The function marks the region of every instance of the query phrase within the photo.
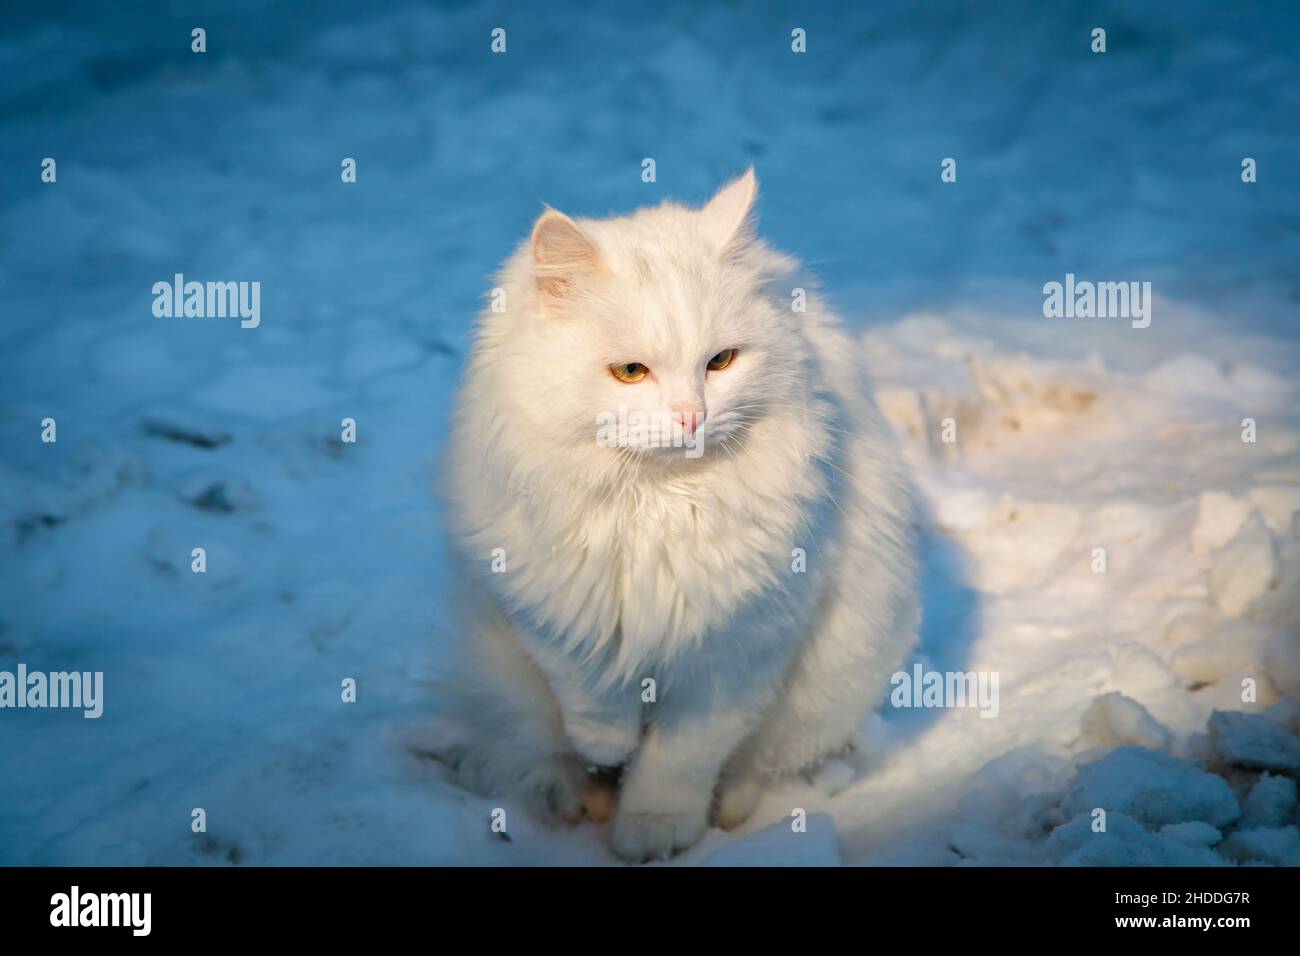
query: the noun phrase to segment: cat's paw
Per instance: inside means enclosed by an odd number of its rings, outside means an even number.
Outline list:
[[[721,784],[713,807],[713,820],[721,829],[730,830],[741,825],[753,814],[761,798],[762,789],[758,779],[746,776],[732,779]]]
[[[587,816],[593,823],[601,824],[610,820],[616,812],[618,801],[617,784],[609,778],[599,775],[591,775],[588,779],[583,796],[583,808]]]
[[[656,859],[665,859],[696,844],[707,829],[707,816],[705,812],[619,812],[615,819],[611,843],[615,854],[625,860],[638,863]]]
[[[587,784],[587,776],[580,762],[573,755],[552,755],[540,761],[530,769],[525,785],[533,810],[542,816],[554,818],[569,824],[577,823],[583,815]]]

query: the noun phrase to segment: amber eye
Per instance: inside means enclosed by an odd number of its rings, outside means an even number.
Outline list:
[[[634,362],[610,366],[610,370],[614,377],[623,382],[630,384],[638,382],[645,378],[649,370],[644,364]]]
[[[738,350],[734,348],[730,348],[718,353],[709,360],[707,367],[710,371],[716,371],[724,369],[731,365]]]

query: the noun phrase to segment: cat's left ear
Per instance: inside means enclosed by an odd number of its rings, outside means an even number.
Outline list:
[[[599,269],[600,257],[595,245],[583,229],[569,217],[549,207],[535,224],[531,239],[531,257],[539,289],[546,295],[556,298],[563,298],[572,291],[574,282]]]
[[[702,227],[706,235],[717,247],[721,256],[731,255],[755,235],[753,207],[757,197],[758,183],[752,165],[745,173],[722,188],[701,210]]]

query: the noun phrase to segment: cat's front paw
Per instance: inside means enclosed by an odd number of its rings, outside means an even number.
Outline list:
[[[529,772],[525,780],[524,789],[536,816],[554,819],[570,824],[577,823],[583,814],[586,777],[581,764],[573,755],[553,755],[540,760]]]
[[[620,812],[616,816],[611,841],[614,852],[624,860],[639,863],[654,859],[665,859],[695,844],[702,836],[707,826],[707,812]]]
[[[713,807],[713,820],[721,829],[731,830],[743,824],[755,811],[762,795],[762,790],[759,780],[751,777],[740,777],[727,780],[720,785]]]

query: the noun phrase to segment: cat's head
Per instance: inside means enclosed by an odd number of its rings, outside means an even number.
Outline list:
[[[525,290],[530,306],[507,340],[498,340],[502,360],[513,363],[508,380],[538,417],[535,428],[555,439],[624,450],[607,452],[644,461],[688,460],[729,453],[753,423],[798,399],[804,386],[802,341],[793,331],[789,289],[773,284],[794,265],[755,238],[752,214],[758,186],[752,169],[722,189],[701,210],[668,203],[621,218],[577,221],[549,208],[536,222],[527,251],[519,253],[513,269],[527,272]]]

